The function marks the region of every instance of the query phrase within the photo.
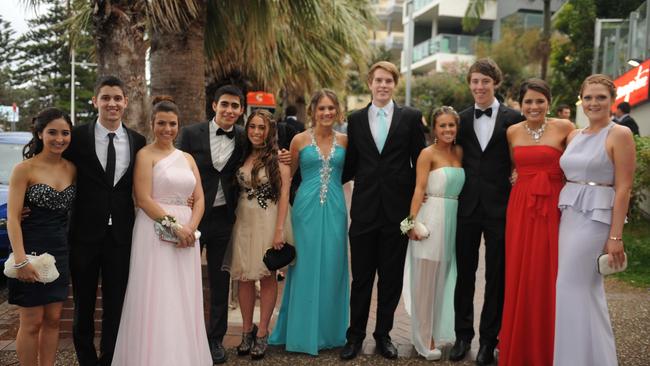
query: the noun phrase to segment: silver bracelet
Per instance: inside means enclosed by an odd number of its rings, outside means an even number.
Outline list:
[[[25,260],[17,264],[14,264],[13,267],[15,269],[20,269],[24,267],[29,263],[29,259],[27,257]]]

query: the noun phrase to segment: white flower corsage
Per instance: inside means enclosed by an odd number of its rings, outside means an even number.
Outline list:
[[[170,215],[165,215],[155,220],[158,222],[163,226],[175,230],[182,228],[182,225],[177,222],[176,218]]]
[[[415,234],[420,238],[425,239],[429,237],[430,233],[424,224],[421,223],[414,220],[412,216],[409,216],[403,220],[400,224],[400,229],[403,235],[407,235],[410,230],[414,230]]]

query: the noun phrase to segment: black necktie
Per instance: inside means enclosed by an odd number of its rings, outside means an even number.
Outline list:
[[[217,136],[222,135],[224,135],[230,139],[231,139],[234,137],[235,133],[234,128],[229,131],[226,131],[221,128],[218,128],[216,132],[216,134]]]
[[[491,117],[492,115],[492,108],[488,108],[484,110],[479,109],[475,109],[475,118],[477,119],[481,117],[484,113],[487,117]]]
[[[114,138],[116,134],[112,132],[108,133],[109,141],[107,152],[106,170],[105,170],[107,182],[109,183],[111,187],[114,185],[115,172],[116,160],[116,152],[114,144]]]

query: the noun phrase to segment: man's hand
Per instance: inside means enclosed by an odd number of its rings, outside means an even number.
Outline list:
[[[23,207],[21,214],[21,220],[23,220],[30,216],[31,211],[29,207],[25,206],[26,207]]]
[[[187,200],[187,205],[192,209],[193,209],[194,199],[193,195],[190,195]]]
[[[289,166],[291,165],[291,154],[289,150],[285,149],[280,149],[278,152],[278,160],[283,164]]]

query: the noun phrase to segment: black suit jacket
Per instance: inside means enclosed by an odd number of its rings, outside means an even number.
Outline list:
[[[305,131],[305,127],[303,122],[297,120],[292,118],[285,118],[284,122],[298,133]]]
[[[420,152],[425,146],[425,140],[421,122],[422,114],[416,109],[395,104],[389,132],[383,150],[379,153],[371,133],[368,116],[369,105],[354,112],[348,118],[348,146],[346,155],[343,181],[354,178],[355,185],[351,205],[351,220],[372,224],[381,214],[391,222],[400,222],[408,215],[415,182],[415,166]]]
[[[467,108],[460,113],[460,124],[456,142],[463,147],[463,167],[465,171],[466,179],[459,198],[459,216],[467,217],[471,215],[480,203],[488,217],[500,219],[505,218],[506,210],[511,186],[509,179],[511,172],[511,161],[506,134],[508,127],[525,119],[519,112],[500,104],[497,114],[494,130],[485,150],[482,151],[477,137],[474,130],[474,107]]]
[[[146,139],[138,133],[124,126],[129,140],[130,162],[126,172],[114,186],[105,179],[105,171],[97,157],[95,145],[95,122],[73,128],[70,147],[65,151],[64,157],[74,163],[77,168],[77,191],[72,213],[70,232],[71,246],[80,245],[99,245],[107,232],[109,215],[112,221],[112,234],[116,242],[120,245],[130,245],[135,215],[133,195],[133,171],[136,153],[146,144]]]
[[[204,225],[211,225],[206,219],[209,215],[212,209],[217,192],[218,187],[222,186],[225,195],[229,218],[230,222],[234,222],[235,216],[235,210],[237,203],[238,189],[238,185],[235,180],[235,174],[240,165],[242,156],[245,136],[243,127],[239,125],[234,125],[235,133],[235,148],[229,160],[221,171],[214,168],[211,153],[210,144],[209,125],[213,121],[208,121],[187,126],[183,128],[180,140],[180,149],[192,155],[196,163],[200,173],[202,186],[204,191],[205,203],[205,211],[199,227],[199,231],[204,231]]]
[[[620,122],[619,120],[618,124],[628,127],[631,130],[634,135],[639,135],[639,129],[638,125],[634,119],[629,115],[625,116]]]

